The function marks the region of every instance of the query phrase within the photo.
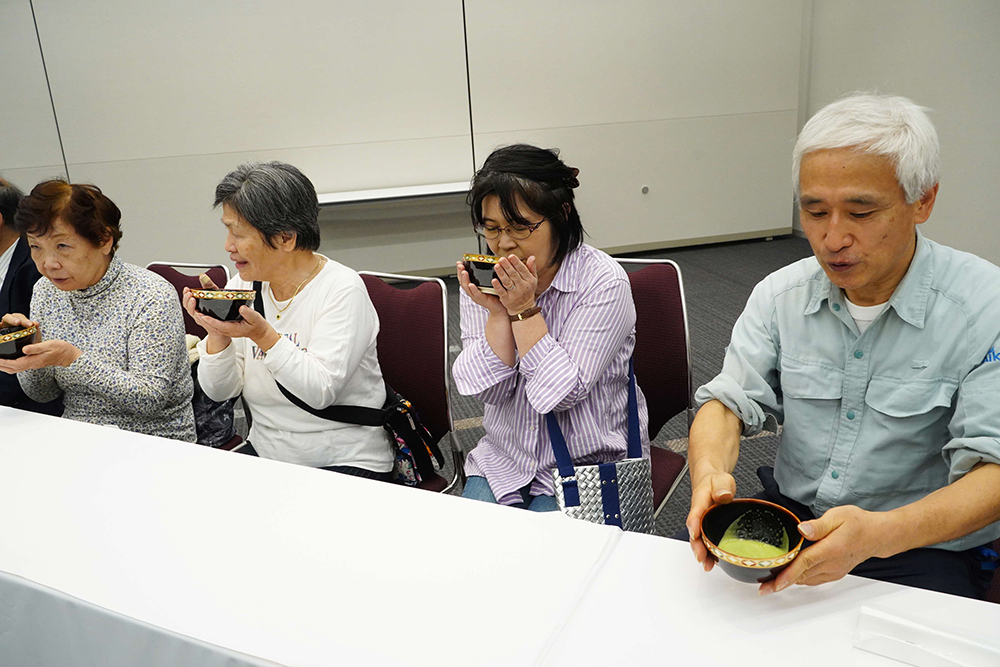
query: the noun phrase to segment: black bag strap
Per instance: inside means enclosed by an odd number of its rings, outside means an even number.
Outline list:
[[[319,409],[313,407],[301,400],[280,383],[275,380],[278,389],[292,404],[322,419],[358,425],[383,427],[392,435],[402,438],[408,447],[421,474],[427,476],[434,473],[431,455],[438,461],[439,465],[443,465],[443,455],[437,445],[423,427],[419,425],[414,416],[413,406],[385,381],[386,400],[382,408],[355,406],[334,405]],[[261,281],[253,281],[253,288],[257,293],[254,303],[254,309],[264,318],[264,312]]]
[[[342,406],[336,405],[318,409],[309,405],[297,397],[279,382],[275,381],[278,388],[281,392],[291,403],[317,417],[328,420],[359,425],[384,427],[384,409],[359,406]],[[254,303],[254,308],[263,318],[265,315],[262,294],[262,281],[253,281],[253,288],[256,292]],[[390,395],[391,388],[386,383],[387,399]]]

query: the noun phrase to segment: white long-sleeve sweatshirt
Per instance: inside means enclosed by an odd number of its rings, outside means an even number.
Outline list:
[[[347,424],[319,418],[290,403],[278,389],[276,381],[304,402],[318,409],[334,404],[380,408],[385,401],[385,389],[376,353],[376,339],[379,329],[378,317],[359,274],[329,258],[317,275],[290,301],[276,302],[266,281],[262,285],[265,318],[282,337],[270,350],[263,354],[249,338],[236,338],[220,353],[208,355],[204,339],[199,345],[200,363],[198,378],[207,396],[220,401],[243,394],[252,414],[253,423],[249,438],[260,457],[316,467],[348,465],[384,473],[392,469],[393,455],[386,432],[382,428]],[[227,289],[251,289],[253,284],[236,277],[228,282]]]

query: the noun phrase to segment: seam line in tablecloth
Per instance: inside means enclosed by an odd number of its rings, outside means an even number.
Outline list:
[[[621,540],[623,532],[617,529],[608,528],[613,533],[576,592],[566,606],[566,612],[560,616],[562,620],[557,622],[532,665],[539,666],[545,664],[554,647],[565,629],[573,619],[582,602],[605,567]]]

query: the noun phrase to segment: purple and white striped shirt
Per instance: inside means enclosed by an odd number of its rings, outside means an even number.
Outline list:
[[[463,349],[452,369],[457,390],[464,395],[475,395],[484,402],[483,425],[486,433],[466,461],[466,474],[484,476],[498,501],[507,505],[522,502],[518,490],[530,483],[530,495],[554,495],[550,470],[556,466],[543,414],[555,412],[575,465],[614,461],[626,456],[628,365],[635,343],[635,309],[627,274],[608,254],[584,244],[565,257],[550,287],[536,300],[550,331],[510,368],[493,353],[484,334],[488,311],[474,303],[463,290],[460,297]],[[648,457],[648,417],[644,395],[637,391],[643,454]]]

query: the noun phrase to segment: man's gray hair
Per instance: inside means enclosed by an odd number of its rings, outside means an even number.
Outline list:
[[[904,97],[855,92],[824,107],[807,122],[800,133],[793,152],[793,187],[797,201],[800,193],[799,175],[802,157],[811,152],[826,149],[849,148],[889,158],[895,166],[897,181],[903,190],[908,204],[912,204],[937,183],[940,175],[940,153],[938,136],[925,108]]]
[[[319,207],[316,191],[310,180],[294,166],[276,161],[263,163],[255,162],[243,163],[225,177],[216,188],[214,206],[226,205],[262,234],[269,246],[275,247],[274,240],[283,233],[296,233],[296,249],[314,251],[319,248],[320,238],[318,221]]]
[[[20,202],[23,197],[23,193],[18,187],[6,180],[0,177],[0,221],[10,229],[14,229],[14,218]]]

